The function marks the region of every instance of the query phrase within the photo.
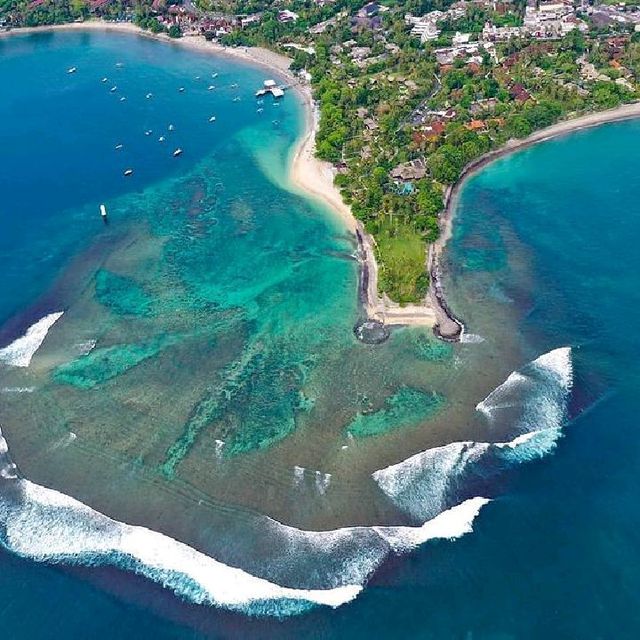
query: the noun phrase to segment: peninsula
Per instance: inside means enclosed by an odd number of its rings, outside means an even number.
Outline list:
[[[0,24],[6,29],[75,21],[63,28],[111,28],[146,31],[149,35],[248,60],[278,70],[301,95],[307,110],[307,126],[292,162],[292,185],[326,202],[356,237],[361,265],[360,296],[367,319],[386,325],[420,324],[430,326],[444,339],[457,340],[464,328],[446,303],[441,275],[441,253],[451,233],[451,215],[458,187],[467,175],[494,158],[568,131],[604,122],[638,116],[640,68],[640,10],[633,5],[589,5],[571,0],[552,2],[481,0],[477,2],[355,2],[340,0],[265,2],[258,7],[240,0],[225,3],[209,0],[171,4],[160,3],[63,2],[54,14],[50,0],[38,0],[23,7],[14,1],[0,4]]]

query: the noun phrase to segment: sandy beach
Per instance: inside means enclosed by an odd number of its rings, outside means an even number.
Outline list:
[[[131,23],[116,23],[94,20],[80,23],[17,29],[0,33],[0,37],[46,31],[62,31],[89,30],[128,33],[203,52],[230,57],[246,63],[263,67],[282,78],[301,98],[305,111],[305,128],[293,154],[290,170],[290,183],[294,190],[310,196],[326,205],[357,239],[359,260],[361,265],[359,297],[368,318],[389,325],[419,325],[432,327],[444,339],[457,340],[464,330],[463,324],[448,307],[441,280],[440,259],[451,233],[457,196],[466,178],[497,158],[549,139],[608,122],[640,117],[640,102],[560,122],[521,140],[511,140],[505,145],[478,158],[465,167],[459,179],[445,194],[445,208],[441,218],[441,236],[430,248],[424,264],[431,277],[430,288],[423,304],[401,306],[378,292],[378,267],[375,255],[375,239],[365,232],[363,225],[355,218],[334,184],[335,171],[334,166],[315,157],[315,139],[319,123],[319,114],[309,85],[304,83],[289,70],[291,58],[260,47],[228,47],[206,40],[202,35],[188,35],[175,39],[165,34],[152,34]]]
[[[365,231],[363,226],[353,215],[349,206],[345,204],[338,189],[334,184],[335,168],[329,163],[315,157],[315,139],[319,124],[319,113],[308,85],[297,83],[294,87],[300,96],[305,106],[305,129],[293,155],[290,173],[290,180],[295,189],[312,196],[325,204],[340,218],[347,230],[355,235],[358,245],[358,254],[361,267],[359,290],[359,297],[368,319],[377,321],[389,325],[423,325],[431,327],[437,323],[437,317],[429,304],[400,306],[385,296],[381,298],[378,293],[378,267],[375,255],[375,240]]]
[[[121,22],[110,22],[98,20],[89,20],[84,22],[21,28],[0,32],[0,38],[26,34],[53,31],[91,31],[125,33],[147,38],[190,49],[229,57],[266,68],[293,81],[297,80],[289,70],[291,59],[270,50],[258,47],[227,47],[214,42],[208,41],[201,35],[185,35],[180,38],[171,38],[165,34],[154,34],[131,23]]]

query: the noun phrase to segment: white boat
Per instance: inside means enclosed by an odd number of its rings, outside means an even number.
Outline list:
[[[257,113],[261,113],[265,110],[261,107],[260,106],[257,110]]]
[[[153,94],[149,92],[149,93],[146,94],[146,98],[149,99],[153,97]]]
[[[111,93],[112,91],[112,93],[116,91],[117,90],[117,86],[113,86],[110,90]]]
[[[237,102],[241,100],[242,99],[238,96],[237,96],[233,98],[233,102]]]
[[[70,67],[67,72],[70,74],[76,73],[77,69],[76,67]]]
[[[215,86],[213,85],[209,85],[208,88],[209,91],[211,91],[215,89]]]
[[[163,142],[165,141],[165,137],[164,136],[160,136],[158,140],[159,142]]]
[[[170,131],[174,131],[175,128],[173,124],[171,124],[168,126],[168,130]]]
[[[114,65],[119,68],[124,66],[124,63],[120,62],[118,62]]]
[[[126,177],[128,177],[132,175],[133,173],[133,169],[129,168],[130,169],[126,169],[123,174]]]
[[[120,97],[120,102],[122,102],[126,101],[126,97],[125,96],[121,96],[123,97]]]
[[[115,146],[116,151],[117,150],[119,150],[123,148],[123,144],[121,143],[120,143]]]
[[[146,136],[150,136],[152,134],[152,130],[146,130],[145,133]]]
[[[183,152],[181,148],[177,148],[173,153],[173,156],[176,157],[180,156]]]
[[[216,117],[215,116],[211,116],[209,119],[210,124],[211,122],[215,122],[216,121]]]
[[[185,90],[185,88],[184,87],[180,87],[179,90],[179,92],[184,92]]]
[[[215,79],[216,78],[218,77],[218,73],[216,72],[214,73],[213,74],[212,72],[211,77]]]
[[[103,219],[106,219],[107,215],[107,211],[105,206],[104,204],[100,204],[100,214]]]
[[[103,77],[101,81],[102,83],[106,83],[108,80],[108,78],[107,77]]]

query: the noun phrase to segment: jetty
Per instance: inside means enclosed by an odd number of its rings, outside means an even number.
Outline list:
[[[285,91],[285,87],[276,83],[275,80],[268,79],[263,82],[263,88],[259,89],[256,93],[256,97],[261,97],[269,93],[273,95],[274,98],[280,98],[284,96]]]

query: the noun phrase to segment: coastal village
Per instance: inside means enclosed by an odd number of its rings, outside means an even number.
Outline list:
[[[424,267],[428,248],[439,236],[448,193],[470,162],[514,139],[521,139],[558,121],[632,102],[640,98],[640,3],[592,3],[582,0],[543,1],[529,0],[416,0],[361,3],[354,0],[279,0],[256,3],[251,0],[188,0],[181,4],[157,0],[132,4],[121,0],[0,0],[0,25],[5,28],[85,20],[93,17],[134,23],[153,32],[176,37],[199,36],[231,47],[264,46],[293,58],[291,68],[301,82],[310,84],[320,113],[315,153],[334,166],[336,186],[365,230],[373,237],[378,266],[378,289],[399,304],[413,304],[425,299],[432,274]]]

